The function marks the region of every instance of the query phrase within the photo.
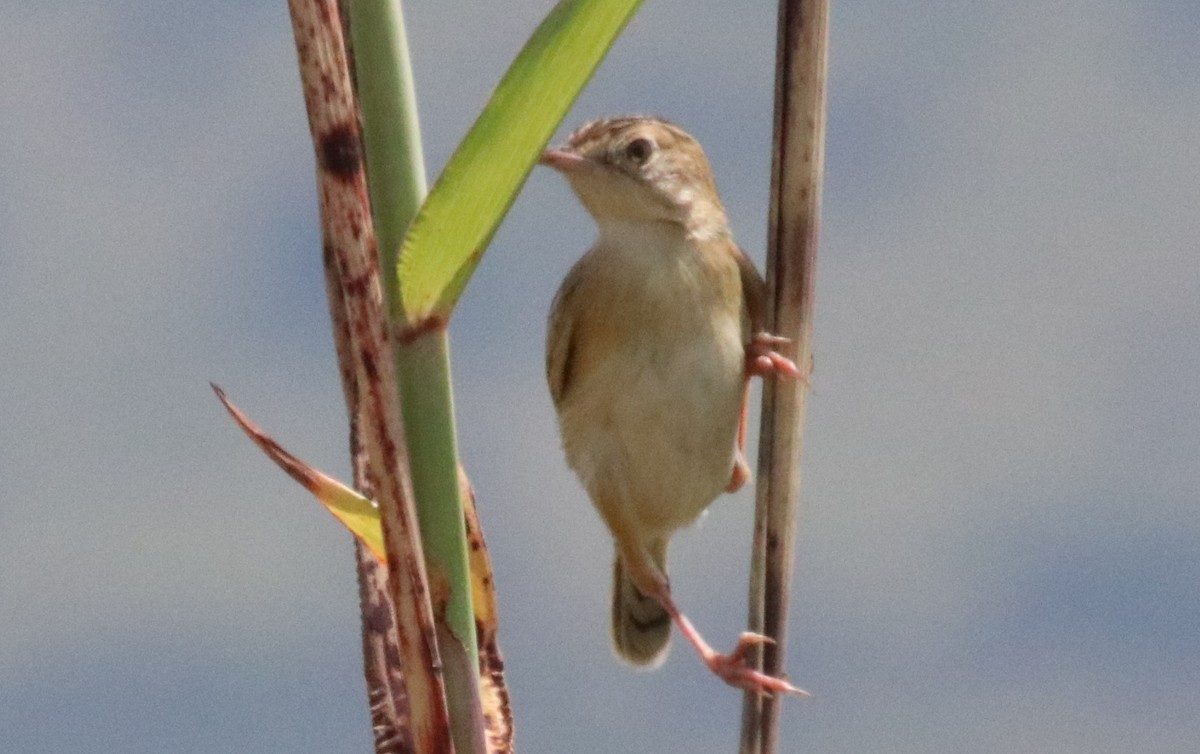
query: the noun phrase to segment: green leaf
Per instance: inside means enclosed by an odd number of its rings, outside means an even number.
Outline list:
[[[401,250],[397,273],[403,315],[411,325],[435,315],[446,318],[543,148],[625,24],[643,0],[562,0],[539,26],[504,76],[487,105],[444,169],[408,231]]]

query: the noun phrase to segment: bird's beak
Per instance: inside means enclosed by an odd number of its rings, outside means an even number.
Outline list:
[[[585,158],[574,152],[557,148],[551,148],[544,151],[539,159],[539,163],[565,173],[575,172],[586,162]]]

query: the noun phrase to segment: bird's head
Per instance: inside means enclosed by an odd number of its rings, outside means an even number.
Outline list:
[[[634,116],[591,121],[573,132],[564,146],[546,149],[539,161],[563,173],[584,206],[601,227],[608,221],[666,223],[679,225],[688,236],[702,240],[727,237],[729,233],[726,219],[706,156],[697,141],[675,125],[657,118]]]

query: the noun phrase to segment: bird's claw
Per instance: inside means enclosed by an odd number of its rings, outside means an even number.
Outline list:
[[[796,366],[795,362],[779,353],[775,347],[791,343],[790,339],[766,332],[755,333],[746,347],[747,374],[761,376],[778,375],[791,378],[798,378],[808,383],[804,373]]]
[[[749,631],[745,631],[739,637],[738,644],[728,656],[729,658],[739,660],[744,660],[749,651],[755,647],[761,645],[774,644],[776,643],[774,639],[765,635]]]
[[[792,342],[791,339],[764,331],[753,334],[752,342],[768,346],[772,346],[785,345]]]

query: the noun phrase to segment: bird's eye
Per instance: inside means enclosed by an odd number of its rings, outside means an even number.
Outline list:
[[[650,140],[646,138],[638,138],[631,141],[625,148],[625,155],[629,160],[638,165],[643,165],[648,161],[654,150],[654,143]]]

